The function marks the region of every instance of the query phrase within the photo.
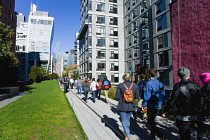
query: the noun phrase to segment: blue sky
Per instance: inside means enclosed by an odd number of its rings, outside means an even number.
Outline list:
[[[70,49],[74,49],[75,33],[79,31],[80,21],[80,0],[15,0],[15,11],[18,13],[22,13],[26,16],[26,21],[28,21],[28,17],[30,12],[30,7],[31,3],[37,5],[37,11],[45,11],[49,12],[49,16],[54,18],[54,36],[52,46],[52,52],[56,46],[57,42],[61,42],[57,52],[71,51],[70,50]]]

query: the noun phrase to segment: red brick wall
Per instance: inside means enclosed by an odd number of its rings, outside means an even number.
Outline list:
[[[198,76],[204,72],[210,72],[210,0],[178,0],[170,5],[171,15],[171,20],[172,42],[172,59],[174,75],[173,74],[174,83],[179,82],[179,78],[177,75],[177,69],[181,66],[188,67],[191,71],[191,76],[190,80],[201,86],[203,85]]]

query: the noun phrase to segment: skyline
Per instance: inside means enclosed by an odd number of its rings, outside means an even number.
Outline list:
[[[37,11],[44,11],[48,12],[50,17],[54,17],[54,35],[52,44],[51,48],[51,52],[53,52],[56,46],[57,42],[60,42],[59,48],[58,48],[57,52],[61,52],[70,51],[70,49],[74,49],[75,34],[79,31],[80,22],[79,17],[80,19],[80,2],[76,0],[62,0],[58,2],[57,0],[35,0],[31,1],[27,0],[16,0],[15,3],[15,12],[20,13],[22,13],[25,17],[27,23],[30,10],[31,4],[33,4],[37,5]]]

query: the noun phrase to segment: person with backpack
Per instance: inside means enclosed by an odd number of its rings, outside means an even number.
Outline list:
[[[99,100],[100,99],[102,86],[102,81],[101,83],[100,79],[97,79],[98,86],[97,87],[97,92],[96,96]]]
[[[172,94],[169,101],[164,108],[162,116],[165,117],[167,112],[176,105],[176,124],[179,130],[180,139],[183,140],[190,140],[191,138],[190,133],[190,129],[193,123],[194,125],[197,120],[198,108],[198,107],[200,103],[201,95],[200,91],[200,87],[198,86],[194,83],[189,80],[190,76],[190,70],[186,67],[180,67],[177,72],[177,74],[180,78],[181,80],[180,82],[175,84],[173,88]]]
[[[124,137],[125,140],[134,140],[131,138],[130,125],[130,119],[133,112],[136,108],[135,103],[135,99],[138,99],[139,97],[139,90],[138,86],[134,83],[131,82],[131,74],[129,73],[125,73],[123,76],[123,78],[124,82],[119,84],[117,89],[116,92],[116,99],[119,100],[117,108],[119,110],[120,116],[120,120],[122,124],[124,131],[125,134]]]
[[[108,95],[108,91],[111,86],[111,84],[109,80],[108,81],[107,76],[104,76],[104,80],[102,82],[102,89],[104,90],[105,94],[105,100],[107,104],[109,102]]]
[[[156,78],[157,73],[156,69],[152,68],[148,71],[150,79],[146,84],[146,88],[144,92],[144,97],[142,104],[142,111],[147,111],[147,119],[149,126],[150,124],[151,129],[151,133],[150,134],[152,139],[156,139],[155,138],[156,135],[162,139],[164,139],[165,135],[160,131],[156,125],[155,119],[159,111],[162,107],[163,103],[165,103],[165,94],[164,85]]]
[[[201,100],[199,106],[200,104],[199,109],[198,120],[197,137],[198,140],[204,140],[204,136],[207,131],[210,130],[210,73],[203,73],[199,75],[199,77],[204,84],[205,84],[201,89]]]
[[[93,96],[93,101],[95,104],[96,100],[96,95],[98,83],[96,81],[95,83],[95,78],[92,78],[92,81],[90,85],[90,91],[92,92]]]
[[[88,100],[88,93],[90,90],[90,84],[87,78],[85,78],[84,82],[82,84],[84,92],[85,97],[85,101],[87,104]]]

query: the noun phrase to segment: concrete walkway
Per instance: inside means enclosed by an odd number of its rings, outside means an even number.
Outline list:
[[[91,94],[89,94],[90,97],[87,104],[84,101],[84,95],[78,95],[76,89],[71,89],[66,95],[70,103],[74,110],[76,115],[86,134],[89,140],[118,140],[123,139],[123,130],[122,125],[119,119],[119,116],[117,108],[117,101],[110,99],[110,103],[105,103],[103,95],[101,100],[98,100],[94,103],[92,100]],[[148,134],[149,134],[148,125],[146,121],[147,120],[142,120],[138,118],[137,120],[131,120],[131,126],[132,138],[136,140],[149,140],[150,138]],[[159,124],[160,129],[167,137],[167,139],[172,140],[178,140],[179,138],[177,133],[177,129],[174,123],[175,122],[173,122],[161,117],[157,117],[157,120]]]

